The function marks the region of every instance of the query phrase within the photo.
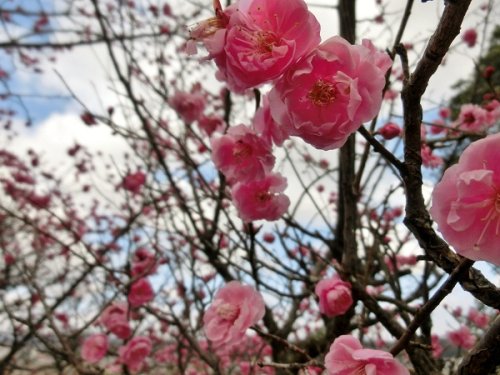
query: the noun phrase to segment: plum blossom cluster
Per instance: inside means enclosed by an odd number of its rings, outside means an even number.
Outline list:
[[[134,331],[131,322],[138,317],[137,309],[154,299],[155,293],[147,276],[157,272],[157,261],[155,254],[140,246],[133,255],[130,263],[130,273],[133,280],[128,289],[128,302],[113,302],[101,312],[98,323],[105,333],[96,333],[89,336],[83,341],[81,355],[84,360],[90,363],[97,363],[110,353],[111,343],[116,341],[112,336],[124,342],[117,348],[118,356],[114,364],[115,367],[126,366],[130,372],[138,372],[142,370],[153,346],[151,339],[147,336],[134,336]]]
[[[303,0],[278,1],[241,0],[223,10],[219,1],[214,1],[215,17],[201,22],[191,30],[191,39],[188,43],[188,52],[196,53],[196,42],[202,42],[208,53],[208,58],[214,61],[218,69],[217,77],[226,83],[230,90],[239,93],[266,83],[272,83],[273,87],[269,95],[264,97],[262,107],[257,111],[251,128],[241,125],[231,128],[222,136],[212,136],[213,159],[216,166],[226,177],[232,189],[231,194],[240,217],[246,222],[259,219],[276,220],[285,212],[290,200],[282,193],[286,186],[286,179],[271,171],[275,161],[272,152],[273,143],[280,147],[289,136],[297,136],[317,148],[327,150],[341,147],[350,135],[358,129],[362,123],[372,119],[380,109],[385,78],[385,74],[391,65],[391,59],[387,54],[376,50],[370,41],[364,40],[362,45],[352,45],[340,37],[332,37],[320,45],[320,26]]]

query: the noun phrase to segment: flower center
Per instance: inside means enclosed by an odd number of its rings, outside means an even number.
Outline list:
[[[314,105],[322,107],[330,104],[335,101],[338,92],[336,88],[333,83],[319,79],[314,85],[307,95],[307,98],[312,101]]]
[[[255,43],[257,48],[257,51],[262,54],[268,53],[272,52],[274,46],[278,45],[278,41],[275,34],[271,32],[265,31],[261,31],[256,33],[255,39]]]
[[[475,122],[475,117],[473,113],[466,113],[463,118],[463,122],[466,124],[471,124]]]
[[[235,321],[239,314],[239,307],[233,304],[229,303],[222,303],[216,307],[216,311],[217,313],[222,319],[230,321]]]
[[[252,153],[252,147],[246,143],[241,140],[237,140],[235,144],[233,151],[233,155],[236,159],[241,160],[249,157]]]
[[[272,196],[272,194],[267,191],[263,192],[259,192],[256,194],[256,198],[258,202],[263,203],[267,202],[267,201],[271,200]]]

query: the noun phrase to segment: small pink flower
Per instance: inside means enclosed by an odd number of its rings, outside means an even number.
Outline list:
[[[82,348],[81,355],[84,360],[90,363],[96,363],[100,361],[106,355],[108,348],[108,337],[104,334],[93,334],[85,339]]]
[[[211,141],[212,151],[212,159],[216,167],[223,173],[230,183],[241,182],[246,182],[257,179],[262,179],[267,173],[271,171],[274,165],[275,159],[272,153],[271,146],[267,144],[249,128],[243,125],[230,128],[226,135],[212,137]]]
[[[325,315],[331,317],[344,314],[351,306],[353,302],[351,291],[351,283],[343,281],[337,276],[322,280],[316,285],[315,292],[319,299],[320,312]]]
[[[498,243],[500,232],[500,162],[500,134],[495,134],[473,143],[462,153],[458,163],[446,170],[441,181],[436,185],[432,197],[432,205],[430,212],[444,238],[463,256],[475,260],[484,260],[500,266],[500,252],[498,248]]]
[[[384,139],[388,140],[392,139],[401,135],[401,129],[399,125],[398,125],[394,123],[391,122],[387,123],[381,128],[377,131]]]
[[[130,328],[127,316],[128,312],[128,308],[126,304],[122,303],[113,303],[104,310],[100,318],[101,323],[111,332],[121,339],[127,339],[131,334],[131,328]]]
[[[439,118],[439,119],[434,120],[430,129],[431,134],[435,135],[440,134],[446,131],[446,123],[443,119]]]
[[[149,337],[142,336],[138,336],[130,340],[126,345],[119,348],[119,352],[120,362],[128,367],[129,371],[137,372],[141,370],[143,366],[145,360],[150,353],[152,349],[152,345],[151,341]]]
[[[471,332],[469,328],[465,326],[463,326],[458,329],[454,331],[448,332],[448,338],[452,344],[460,348],[467,350],[472,348],[475,344],[476,338]]]
[[[460,111],[457,122],[458,124],[458,129],[469,132],[480,132],[486,130],[490,125],[487,111],[479,106],[474,104],[466,104],[461,106]]]
[[[198,126],[209,136],[211,136],[214,132],[218,131],[222,132],[224,128],[224,124],[222,118],[219,116],[213,115],[210,115],[206,116],[201,116],[198,121]]]
[[[324,42],[296,64],[277,82],[269,97],[273,119],[289,134],[298,136],[317,148],[327,150],[341,147],[350,135],[358,129],[363,122],[370,120],[376,115],[380,108],[382,100],[382,90],[385,84],[385,74],[391,65],[391,60],[387,54],[376,50],[370,41],[364,40],[362,45],[352,45],[340,37],[333,37]]]
[[[477,41],[477,36],[478,38],[477,32],[475,29],[471,28],[466,30],[462,33],[462,40],[466,43],[468,47],[474,47]]]
[[[87,125],[90,126],[97,125],[97,122],[95,118],[92,113],[91,113],[87,111],[80,115],[81,120]]]
[[[439,116],[443,119],[448,119],[451,115],[451,109],[447,107],[442,107],[444,108],[440,108],[439,112]]]
[[[205,108],[206,102],[206,98],[202,93],[198,92],[189,93],[185,92],[181,92],[177,91],[169,100],[169,103],[171,106],[186,123],[192,123],[200,118]]]
[[[485,313],[478,311],[477,309],[471,308],[469,311],[468,315],[468,319],[475,325],[479,328],[483,329],[487,327],[489,322],[489,316]]]
[[[492,125],[499,120],[500,120],[500,101],[499,101],[495,99],[493,100],[492,100],[488,103],[484,105],[484,108],[487,112],[487,123],[491,125]]]
[[[134,194],[138,194],[145,183],[146,181],[146,176],[142,171],[138,171],[134,173],[130,173],[124,177],[122,184],[122,186],[125,190],[129,191]]]
[[[424,166],[431,168],[436,168],[442,165],[443,161],[441,157],[435,155],[430,147],[424,144],[421,148],[421,152],[422,162]]]
[[[132,265],[131,270],[132,276],[144,276],[148,274],[151,274],[155,272],[157,268],[155,255],[146,249],[141,247],[136,251],[132,260]]]
[[[238,182],[232,189],[231,192],[234,204],[238,212],[238,216],[245,222],[249,222],[255,220],[267,220],[271,221],[279,219],[286,211],[290,204],[290,200],[283,192],[287,186],[287,182],[285,178],[278,174],[269,174],[261,180],[250,181],[245,183]]]
[[[262,297],[256,290],[249,286],[243,285],[236,281],[232,281],[218,291],[212,304],[205,313],[203,318],[204,328],[207,338],[217,347],[230,346],[238,343],[244,336],[247,329],[263,318],[265,311],[265,305]]]
[[[410,375],[409,371],[389,353],[380,350],[364,349],[359,341],[354,337],[350,335],[344,335],[337,338],[332,344],[325,358],[325,365],[328,375],[343,375],[364,374],[405,375]]]
[[[432,335],[431,338],[432,353],[434,358],[440,358],[443,352],[443,348],[440,342],[440,340],[438,336],[436,335]]]
[[[132,284],[129,292],[128,299],[130,306],[134,307],[138,307],[150,301],[154,298],[154,292],[149,281],[145,278],[141,278]]]

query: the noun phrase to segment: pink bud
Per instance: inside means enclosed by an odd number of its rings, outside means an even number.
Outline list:
[[[380,134],[384,139],[389,140],[399,136],[401,133],[401,128],[396,124],[392,122],[386,123],[383,127],[378,130],[378,134]]]

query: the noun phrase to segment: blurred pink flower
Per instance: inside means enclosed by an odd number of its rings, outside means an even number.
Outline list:
[[[488,113],[489,112],[477,105],[473,104],[466,104],[461,106],[460,111],[457,122],[458,129],[469,132],[480,132],[485,130],[491,125],[489,121]]]
[[[107,329],[118,337],[122,339],[127,339],[131,334],[131,328],[130,328],[127,316],[128,312],[128,306],[124,303],[117,303],[115,302],[106,308],[101,315],[100,321],[105,327]]]
[[[125,345],[119,348],[119,352],[120,362],[128,367],[129,371],[137,372],[141,370],[143,366],[144,362],[146,358],[150,353],[152,349],[152,345],[151,341],[149,337],[142,336],[138,336],[133,338]]]
[[[351,306],[353,302],[351,291],[351,283],[343,281],[337,276],[331,278],[322,280],[318,282],[315,288],[315,292],[319,299],[320,312],[325,315],[331,317],[344,314]]]
[[[440,358],[443,352],[443,348],[441,344],[439,336],[435,335],[432,335],[431,338],[432,353],[434,358]]]
[[[195,92],[191,93],[177,91],[169,100],[169,104],[186,123],[192,123],[200,118],[205,108],[206,103],[206,99],[203,93],[199,92]]]
[[[462,33],[462,40],[466,43],[468,47],[474,47],[477,41],[477,36],[478,38],[477,32],[475,29],[471,28],[466,30]]]
[[[495,99],[484,105],[484,108],[487,112],[487,120],[488,124],[492,125],[500,119],[500,101],[499,101]]]
[[[239,182],[235,184],[231,191],[233,202],[238,212],[238,216],[245,222],[249,222],[255,220],[267,220],[271,221],[279,219],[286,211],[290,204],[290,200],[283,192],[287,185],[287,179],[278,174],[268,174],[262,179],[243,183]]]
[[[451,343],[456,346],[463,349],[467,350],[472,348],[475,344],[476,338],[471,332],[469,328],[465,326],[461,326],[460,328],[454,331],[449,332],[447,336]]]
[[[340,37],[333,37],[324,42],[286,72],[284,76],[276,82],[275,86],[269,95],[272,117],[288,134],[298,136],[317,148],[327,150],[341,147],[350,135],[358,129],[363,122],[370,120],[376,115],[380,108],[382,100],[382,90],[385,84],[385,74],[392,62],[386,53],[377,51],[370,41],[364,40],[362,45],[352,45]]]
[[[271,109],[269,103],[269,98],[267,95],[262,98],[262,105],[256,112],[253,121],[253,127],[255,130],[266,143],[270,145],[274,144],[278,146],[282,146],[283,142],[289,138],[289,136],[286,132],[284,128],[280,127],[273,119],[271,113]]]
[[[130,288],[128,296],[128,300],[130,304],[130,306],[134,307],[138,307],[150,301],[154,298],[154,292],[150,283],[148,279],[142,278],[133,283]]]
[[[157,267],[155,255],[153,253],[142,247],[137,249],[133,257],[131,267],[131,272],[133,277],[140,276],[144,276],[156,272]]]
[[[134,194],[138,194],[143,185],[145,184],[146,180],[146,176],[143,172],[139,171],[136,172],[127,174],[124,178],[122,183],[122,187],[126,190],[129,191]]]
[[[90,363],[96,363],[102,359],[106,355],[108,348],[108,337],[104,334],[93,334],[84,340],[81,352],[82,358],[86,361]]]
[[[440,108],[439,113],[439,115],[442,119],[446,119],[450,117],[451,115],[451,109],[447,107],[442,107],[444,108]]]
[[[436,185],[432,197],[432,205],[430,212],[444,238],[463,256],[475,260],[484,260],[500,266],[500,252],[498,248],[500,228],[500,162],[500,134],[496,134],[472,143],[461,155],[458,163],[446,170],[441,181]]]
[[[421,152],[422,162],[425,167],[433,168],[437,168],[443,164],[443,162],[442,158],[434,154],[432,149],[427,145],[423,144],[421,148]]]
[[[376,375],[374,374],[393,375],[410,375],[409,371],[389,353],[380,350],[364,349],[359,341],[354,337],[350,335],[344,335],[337,338],[332,344],[325,358],[325,365],[328,375],[342,375],[365,374]]]
[[[391,122],[387,123],[383,126],[377,131],[384,139],[388,140],[392,139],[401,135],[401,129],[399,125],[395,123]]]
[[[236,281],[231,281],[216,293],[214,300],[203,316],[204,329],[207,337],[215,347],[222,347],[236,344],[243,338],[247,329],[263,318],[265,311],[265,305],[262,297],[256,290],[249,286],[243,285]]]
[[[468,315],[468,319],[475,325],[479,328],[483,329],[487,327],[489,322],[489,317],[486,313],[479,311],[478,310],[474,308],[470,308]]]
[[[215,165],[225,176],[230,183],[240,182],[242,183],[264,178],[265,175],[272,170],[275,162],[275,158],[272,154],[271,146],[262,141],[262,139],[249,128],[243,125],[240,125],[230,128],[226,135],[211,137],[212,159]]]
[[[207,116],[201,116],[198,121],[198,124],[201,129],[209,136],[210,136],[216,131],[220,131],[222,132],[224,128],[224,124],[223,120],[220,116],[214,115],[209,115]]]
[[[446,125],[447,125],[444,119],[440,118],[435,120],[434,120],[430,129],[431,134],[435,135],[438,134],[445,132],[447,129],[446,130]]]

